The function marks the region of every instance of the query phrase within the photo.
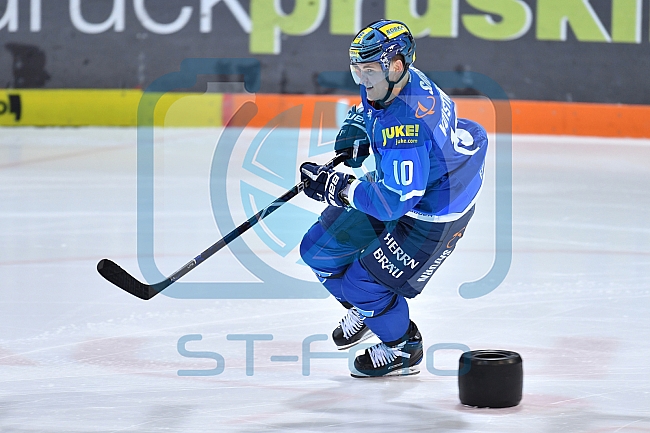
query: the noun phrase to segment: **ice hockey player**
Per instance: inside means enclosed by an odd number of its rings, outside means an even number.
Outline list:
[[[357,169],[372,151],[375,161],[375,170],[358,179],[351,175],[308,162],[300,166],[301,179],[306,182],[305,195],[329,205],[302,239],[301,255],[327,289],[349,311],[332,334],[338,349],[346,349],[376,334],[381,341],[356,358],[352,375],[359,377],[415,374],[423,357],[422,338],[415,323],[410,318],[406,299],[419,295],[432,275],[453,251],[473,214],[476,201],[483,182],[484,162],[488,144],[485,130],[475,122],[456,118],[454,102],[419,70],[412,66],[415,59],[415,41],[406,25],[399,21],[381,20],[369,25],[357,34],[349,49],[351,73],[356,83],[360,84],[361,104],[351,108],[337,136],[335,147],[337,153],[346,152],[351,156],[344,164]]]

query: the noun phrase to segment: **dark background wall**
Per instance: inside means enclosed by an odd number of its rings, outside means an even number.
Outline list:
[[[170,34],[159,34],[146,28],[135,12],[134,0],[124,0],[124,29],[119,31],[112,28],[97,34],[88,34],[74,25],[70,12],[75,0],[32,0],[31,4],[40,3],[40,14],[34,12],[26,0],[0,0],[0,87],[83,88],[144,88],[155,78],[178,69],[181,61],[189,57],[256,57],[262,64],[262,93],[326,93],[332,91],[318,85],[316,75],[323,71],[348,71],[347,49],[353,35],[332,35],[330,28],[332,1],[322,0],[324,15],[313,31],[300,36],[281,35],[279,53],[251,53],[250,35],[232,13],[233,5],[239,7],[250,20],[251,1],[264,1],[272,5],[274,0],[222,0],[212,7],[211,31],[205,33],[200,30],[201,0],[146,0],[144,4],[151,18],[160,23],[172,23],[178,18],[182,7],[192,7],[190,19],[180,30]],[[650,7],[648,0],[591,0],[590,4],[606,32],[612,35],[613,3],[617,1],[640,6],[640,38],[631,42],[591,42],[578,39],[571,25],[567,26],[566,40],[542,40],[539,35],[540,2],[552,2],[557,0],[501,0],[501,2],[526,3],[532,13],[532,22],[525,33],[510,41],[487,40],[470,33],[464,24],[462,16],[487,14],[485,8],[479,10],[480,1],[458,0],[457,37],[418,37],[416,66],[425,71],[467,70],[485,74],[500,84],[511,98],[518,99],[650,104],[650,56],[649,27]],[[89,23],[102,23],[113,12],[113,0],[76,0],[81,6],[82,17]],[[387,0],[358,0],[361,24],[385,17]],[[281,5],[286,13],[291,13],[297,2],[318,4],[320,0],[282,0]],[[418,13],[424,14],[435,0],[414,2]],[[17,4],[17,21],[12,24],[13,2]],[[503,18],[493,13],[491,17],[496,24]]]

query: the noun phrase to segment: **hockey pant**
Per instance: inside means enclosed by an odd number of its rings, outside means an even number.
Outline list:
[[[457,221],[446,223],[434,223],[418,221],[405,216],[396,221],[383,222],[352,208],[328,207],[305,235],[300,246],[302,259],[311,267],[329,292],[340,302],[352,304],[365,316],[367,326],[384,342],[396,341],[403,336],[410,323],[408,305],[405,298],[411,298],[420,293],[431,276],[451,253],[473,213],[473,208]]]

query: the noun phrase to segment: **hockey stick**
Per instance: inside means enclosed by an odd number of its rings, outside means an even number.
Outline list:
[[[97,267],[98,272],[107,280],[127,292],[143,300],[149,300],[189,272],[204,261],[272,213],[303,190],[305,186],[302,181],[291,189],[237,227],[221,239],[209,247],[174,273],[162,281],[152,285],[142,283],[136,279],[114,262],[108,259],[103,259],[98,262]],[[326,164],[329,168],[333,168],[349,158],[346,153],[341,153]]]

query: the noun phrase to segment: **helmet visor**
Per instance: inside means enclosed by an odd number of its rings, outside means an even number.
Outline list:
[[[366,87],[373,87],[378,83],[387,78],[387,73],[381,67],[380,62],[373,62],[369,63],[354,63],[350,65],[351,73],[354,80],[357,85],[363,85]]]

